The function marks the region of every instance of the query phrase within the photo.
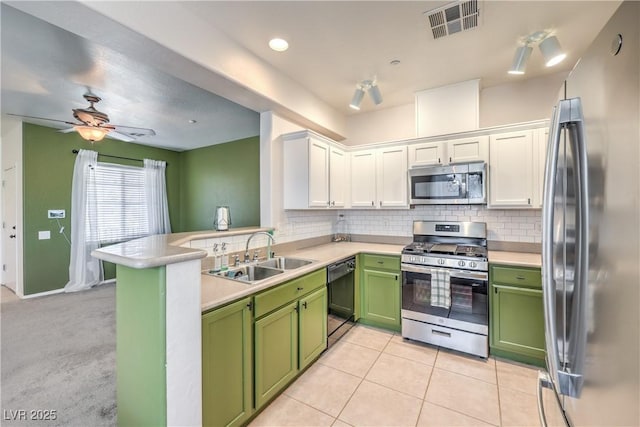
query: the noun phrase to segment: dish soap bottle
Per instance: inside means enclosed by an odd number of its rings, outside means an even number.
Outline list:
[[[213,248],[214,262],[214,266],[213,271],[218,273],[221,269],[221,257],[218,253],[218,243],[214,243]]]
[[[223,242],[221,248],[221,270],[224,271],[228,270],[229,262],[229,258],[226,249],[227,242]]]

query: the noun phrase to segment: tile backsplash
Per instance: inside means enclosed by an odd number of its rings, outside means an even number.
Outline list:
[[[428,206],[423,205],[407,210],[322,210],[286,211],[284,219],[276,228],[275,235],[278,243],[298,240],[341,232],[353,234],[412,237],[412,224],[414,220],[459,221],[478,221],[487,223],[488,240],[512,242],[541,243],[541,210],[506,210],[488,209],[484,206],[460,206],[454,205]],[[341,213],[344,219],[339,221]]]

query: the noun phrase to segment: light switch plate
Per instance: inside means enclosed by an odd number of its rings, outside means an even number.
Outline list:
[[[66,211],[64,210],[48,210],[48,218],[51,219],[57,219],[55,218],[61,219],[65,218],[66,214]]]
[[[38,234],[38,239],[41,240],[47,240],[51,238],[51,234],[49,230],[45,230],[47,231],[39,231]]]

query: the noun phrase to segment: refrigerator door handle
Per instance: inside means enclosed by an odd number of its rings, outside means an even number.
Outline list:
[[[554,204],[556,193],[556,176],[561,133],[561,129],[567,129],[574,153],[577,188],[578,192],[577,245],[577,261],[575,279],[575,286],[579,299],[577,308],[583,320],[582,313],[585,308],[584,299],[586,295],[586,282],[588,278],[588,230],[589,218],[586,146],[584,140],[583,119],[580,98],[566,100],[561,100],[554,110],[550,126],[549,143],[545,172],[542,231],[543,242],[542,247],[543,296],[545,320],[545,335],[547,366],[551,379],[561,394],[573,397],[579,397],[582,386],[582,375],[575,372],[581,372],[585,354],[578,353],[576,358],[577,364],[571,367],[574,372],[567,372],[560,366],[558,344],[556,330],[556,292],[553,271],[553,238]],[[577,332],[582,334],[585,328],[584,320],[577,323]],[[583,348],[578,350],[584,352]]]
[[[543,392],[543,388],[551,389],[558,405],[559,408],[560,406],[557,395],[554,388],[553,383],[550,377],[546,372],[538,371],[537,401],[538,413],[541,427],[548,427],[549,424],[547,418],[544,405]],[[568,427],[571,426],[566,419],[564,412],[562,415],[561,422]],[[560,421],[556,419],[554,425]]]
[[[556,182],[555,177],[557,169],[561,132],[560,119],[560,109],[564,106],[561,100],[558,106],[554,107],[550,124],[549,138],[546,158],[542,215],[542,277],[545,336],[547,368],[552,379],[557,383],[559,366],[556,330],[555,289],[553,274],[554,269],[553,260],[553,244],[554,202],[556,194]]]

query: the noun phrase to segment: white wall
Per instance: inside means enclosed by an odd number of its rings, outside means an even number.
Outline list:
[[[8,209],[16,209],[16,263],[15,268],[16,290],[16,294],[21,297],[23,296],[23,225],[23,197],[21,189],[23,185],[22,178],[23,174],[22,149],[22,123],[19,119],[2,115],[1,120],[1,134],[0,145],[2,172],[2,180],[4,180],[5,170],[15,167],[15,184],[17,189],[16,194],[15,206],[5,206],[0,197],[0,201],[3,220],[5,216],[4,212]],[[4,252],[0,252],[0,265],[4,264],[5,256]],[[3,232],[3,239],[7,238],[6,233]]]
[[[347,139],[340,142],[346,145],[359,145],[374,142],[381,142],[414,138],[416,134],[415,107],[413,103],[403,105],[364,113],[355,114],[348,116],[346,125]]]
[[[563,72],[545,76],[481,89],[480,93],[479,122],[481,128],[531,121],[550,118],[552,108],[557,101],[559,90],[568,73]],[[347,117],[347,138],[340,143],[352,146],[371,143],[417,138],[416,127],[415,106],[413,102],[405,105],[378,110],[366,113],[354,114]]]
[[[557,102],[558,92],[569,72],[561,72],[547,76],[485,88],[480,91],[480,127],[488,127],[550,118],[552,109]]]

